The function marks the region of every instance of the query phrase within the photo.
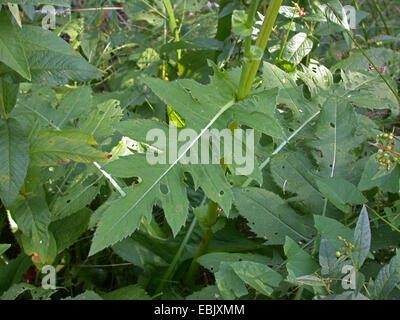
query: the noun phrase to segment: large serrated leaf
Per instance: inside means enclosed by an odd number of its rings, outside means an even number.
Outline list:
[[[18,195],[18,194],[24,182],[29,164],[29,142],[17,120],[13,119],[9,119],[5,120],[0,120],[0,190],[0,198],[6,207],[10,207]]]
[[[234,189],[234,201],[241,215],[249,221],[249,225],[252,231],[259,237],[267,240],[266,244],[271,245],[283,244],[287,235],[299,241],[309,240],[314,232],[312,228],[306,225],[307,219],[298,215],[287,203],[276,195],[266,190],[257,188],[246,188],[244,189]]]
[[[354,234],[354,242],[355,248],[352,254],[352,259],[357,269],[360,269],[368,255],[371,245],[371,233],[368,213],[366,207],[364,206],[361,211],[356,227]]]

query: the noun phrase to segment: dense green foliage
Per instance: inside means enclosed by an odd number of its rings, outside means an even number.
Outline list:
[[[400,163],[399,132],[400,8],[398,1],[261,1],[222,0],[216,3],[203,0],[72,0],[0,0],[0,299],[400,299]],[[168,135],[172,125],[179,131],[192,128],[200,141],[205,129],[254,129],[254,170],[248,174],[239,170],[241,163],[220,157],[217,164],[186,164],[178,161],[193,150],[181,142],[177,161],[167,164],[150,164],[145,154],[154,148],[146,137],[151,128]],[[43,3],[57,6],[55,30],[41,27],[50,14],[41,11]],[[55,266],[56,288],[41,287],[47,265]],[[354,6],[357,22],[344,9],[345,4]],[[169,139],[166,148],[174,147]]]

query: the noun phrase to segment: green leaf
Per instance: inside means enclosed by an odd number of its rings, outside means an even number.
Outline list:
[[[80,176],[76,178],[62,196],[57,197],[52,210],[52,221],[62,219],[76,212],[90,204],[95,198],[99,192],[102,182],[101,183],[102,176],[98,177],[97,175],[92,175],[88,177],[84,176]]]
[[[346,227],[338,221],[334,219],[318,215],[315,215],[314,218],[316,228],[322,236],[325,236],[334,247],[336,251],[340,251],[343,245],[343,241],[339,240],[338,237],[339,236],[351,243],[353,236],[353,232],[350,228]]]
[[[265,239],[267,245],[274,245],[283,244],[287,235],[298,241],[309,240],[314,232],[312,228],[306,225],[307,221],[296,213],[286,202],[273,193],[263,189],[255,188],[247,188],[243,189],[234,189],[234,200],[240,214],[248,220],[250,229],[259,237]]]
[[[101,297],[105,300],[151,300],[151,298],[146,292],[146,291],[139,286],[137,285],[130,285],[125,287],[124,287],[105,294]]]
[[[10,244],[0,244],[0,255],[1,255],[7,251],[11,246]]]
[[[0,61],[19,73],[20,75],[28,80],[31,80],[31,74],[25,51],[18,33],[18,30],[14,27],[9,19],[5,10],[0,11]]]
[[[56,241],[56,245],[58,253],[59,253],[68,248],[86,231],[87,231],[89,222],[92,212],[89,208],[85,208],[73,214],[72,214],[67,217],[53,222],[49,225],[49,229],[54,236]]]
[[[358,220],[354,234],[354,242],[355,248],[352,254],[352,259],[354,263],[356,268],[359,270],[363,264],[368,255],[371,245],[371,233],[369,219],[367,210],[365,206],[363,206]]]
[[[0,266],[0,295],[14,284],[22,281],[23,275],[26,271],[32,264],[32,260],[27,256],[22,253],[16,258],[8,261],[8,264]]]
[[[292,37],[287,43],[284,50],[282,57],[285,60],[293,63],[297,66],[302,60],[302,59],[310,53],[313,47],[313,41],[308,38],[306,34],[301,32]]]
[[[300,247],[295,241],[288,237],[286,238],[284,246],[284,250],[285,254],[288,258],[286,266],[288,273],[288,277],[290,281],[296,281],[296,278],[304,276],[312,275],[316,271],[318,270],[318,266],[309,254],[304,251]]]
[[[31,164],[34,166],[41,166],[64,165],[74,161],[78,162],[87,163],[94,161],[103,161],[107,159],[106,154],[93,148],[92,145],[96,145],[96,142],[92,136],[86,133],[74,130],[52,131],[54,130],[42,130],[32,139],[30,152],[31,156]]]
[[[72,297],[65,298],[64,300],[103,300],[103,298],[99,295],[93,291],[89,290],[88,290],[84,292],[83,293],[76,296],[72,298]]]
[[[29,56],[31,55],[33,51],[39,51],[43,50],[56,52],[65,55],[77,55],[74,51],[73,47],[71,46],[64,40],[55,33],[37,26],[25,25],[18,33],[21,43],[25,49],[25,53]]]
[[[375,299],[384,300],[389,298],[389,295],[396,286],[400,281],[400,255],[397,253],[390,261],[387,265],[383,266],[379,272],[374,283],[373,290],[373,298]]]
[[[57,110],[57,116],[54,120],[54,126],[60,129],[67,127],[73,120],[77,119],[87,111],[92,102],[91,89],[90,87],[80,87],[73,90],[64,96]]]
[[[375,155],[371,155],[365,165],[365,167],[358,185],[358,189],[362,191],[369,190],[375,187],[379,187],[383,191],[394,193],[399,192],[400,188],[399,182],[400,178],[400,167],[396,166],[390,174],[383,176],[379,178],[373,179],[378,173],[379,164],[376,161]]]
[[[351,204],[363,204],[367,202],[367,200],[362,194],[354,185],[342,178],[332,178],[318,177],[316,176],[315,178],[318,188],[322,194],[338,208],[345,213],[351,213]]]
[[[335,270],[337,266],[337,259],[335,255],[335,249],[328,239],[325,235],[322,235],[322,236],[319,249],[319,263],[322,269],[321,273],[324,275],[332,275]]]
[[[87,117],[79,127],[81,130],[90,134],[98,141],[101,142],[105,139],[109,137],[113,134],[115,130],[112,126],[112,124],[117,123],[121,120],[122,116],[122,110],[120,104],[118,100],[108,100],[103,103],[98,105]]]
[[[15,106],[17,99],[19,84],[14,82],[10,79],[6,77],[1,77],[0,80],[0,103],[4,106],[6,113],[10,113],[13,109]]]
[[[16,198],[24,182],[29,164],[29,142],[17,120],[11,118],[6,120],[0,120],[0,190],[0,198],[6,207],[10,207]]]
[[[237,297],[240,297],[247,294],[248,292],[245,286],[245,284],[233,270],[230,265],[230,264],[226,262],[222,262],[219,271],[215,273],[215,277],[216,283],[220,292],[222,296],[225,300],[233,300]]]
[[[35,51],[30,55],[28,56],[30,69],[32,74],[32,81],[39,83],[46,83],[60,85],[64,85],[71,81],[84,82],[94,79],[100,78],[102,74],[99,70],[90,64],[84,59],[82,57],[69,55],[51,51]]]
[[[307,285],[315,287],[325,287],[326,285],[323,279],[320,278],[316,276],[310,275],[304,275],[306,276],[301,276],[296,278],[296,282],[297,282],[303,285]]]
[[[46,262],[48,251],[50,247],[50,240],[49,227],[51,220],[51,215],[46,202],[43,198],[33,195],[29,195],[24,199],[19,199],[15,205],[15,209],[12,210],[13,216],[24,236],[30,239],[33,251],[39,255],[41,262]]]
[[[250,27],[247,26],[247,20],[248,18],[246,12],[243,10],[234,10],[232,16],[232,27],[234,32],[238,35],[245,37],[250,36],[252,33],[252,26]]]
[[[128,238],[124,240],[115,244],[112,248],[114,252],[126,261],[130,262],[144,270],[148,270],[157,267],[164,267],[169,265],[165,260],[155,253],[141,244],[137,241],[131,238]]]

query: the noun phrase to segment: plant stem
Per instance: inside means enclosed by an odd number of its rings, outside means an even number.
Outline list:
[[[169,24],[171,32],[174,34],[175,42],[179,42],[180,40],[179,30],[176,23],[176,20],[173,8],[170,0],[163,0],[164,5],[169,19]],[[177,56],[178,62],[181,60],[182,54],[182,50],[178,48],[177,52]]]
[[[365,24],[362,20],[361,24],[363,31],[365,39],[366,42],[368,47],[370,47],[368,34],[365,26]],[[353,0],[354,5],[357,11],[360,11],[360,8],[357,2],[357,0]]]
[[[213,201],[210,201],[208,207],[207,215],[207,219],[209,223],[205,230],[197,251],[193,259],[188,271],[186,275],[185,284],[190,285],[194,283],[196,274],[198,270],[199,265],[196,259],[205,254],[212,239],[213,235],[212,227],[216,222],[218,215],[218,204]]]
[[[400,98],[398,94],[393,88],[380,71],[379,69],[364,50],[363,49],[355,39],[349,30],[345,28],[343,22],[332,7],[332,6],[328,4],[328,5],[338,20],[344,28],[346,33],[347,33],[357,47],[362,53],[367,60],[368,60],[385,83],[399,101],[400,101]]]
[[[265,51],[268,41],[270,35],[276,19],[280,7],[282,3],[282,0],[272,0],[269,5],[261,28],[260,33],[255,45],[263,51]],[[255,60],[246,62],[243,68],[241,76],[239,89],[237,95],[237,100],[242,100],[248,96],[251,91],[252,86],[260,64],[262,60]]]
[[[5,109],[4,100],[3,102],[3,98],[0,94],[0,103],[1,107],[4,120],[7,120],[7,114]]]
[[[281,60],[284,50],[285,47],[288,40],[289,35],[291,30],[292,25],[294,21],[296,11],[298,10],[296,9],[295,9],[288,28],[287,33],[286,33],[284,41],[279,54],[277,59],[279,60],[277,61]]]
[[[373,0],[373,2],[378,13],[384,25],[386,33],[389,35],[391,35],[390,29],[389,29],[387,24],[386,21],[386,20],[380,7],[378,2],[375,0]]]

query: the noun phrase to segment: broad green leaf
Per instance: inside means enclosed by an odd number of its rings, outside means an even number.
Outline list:
[[[384,300],[389,298],[389,295],[396,286],[400,281],[400,258],[399,253],[392,258],[388,264],[382,267],[377,276],[374,283],[373,290],[373,295],[374,299]]]
[[[11,246],[10,244],[0,244],[0,255],[1,255],[8,250]]]
[[[16,198],[24,182],[29,164],[29,142],[17,120],[11,118],[6,120],[0,120],[0,190],[0,198],[6,207],[10,207]]]
[[[105,139],[109,137],[113,134],[115,130],[112,126],[112,124],[117,123],[121,120],[122,116],[122,111],[118,100],[110,100],[98,105],[87,117],[79,127],[81,130],[90,134],[100,143]]]
[[[313,47],[313,41],[308,38],[306,33],[298,33],[289,40],[286,45],[282,57],[283,59],[291,62],[297,65],[302,61],[302,59],[310,53]]]
[[[339,236],[351,243],[353,238],[353,231],[349,228],[345,226],[338,221],[334,219],[318,215],[315,215],[314,218],[316,228],[322,236],[325,236],[334,247],[336,251],[340,251],[343,245],[344,245],[343,241],[339,240],[338,237]]]
[[[368,255],[371,245],[371,233],[369,219],[367,210],[365,206],[363,206],[358,220],[354,234],[354,242],[355,248],[352,254],[352,261],[354,262],[356,269],[360,269]]]
[[[124,287],[102,295],[103,300],[151,300],[151,298],[146,292],[146,291],[139,286],[137,285],[131,285]]]
[[[235,204],[238,209],[240,214],[248,220],[250,229],[259,237],[264,239],[267,245],[276,245],[285,243],[285,237],[289,236],[298,241],[309,240],[314,232],[310,226],[307,226],[307,220],[303,217],[299,216],[286,202],[271,192],[263,189],[255,188],[246,188],[244,189],[234,189],[234,198]]]
[[[284,251],[287,258],[288,258],[286,266],[288,273],[288,277],[290,281],[296,281],[296,278],[304,276],[312,275],[318,269],[318,265],[316,263],[309,254],[302,249],[300,247],[295,241],[288,237],[286,237],[284,247]]]
[[[52,51],[45,51],[35,51],[30,55],[28,56],[30,69],[32,76],[32,81],[38,83],[44,83],[60,85],[64,85],[71,81],[84,82],[94,79],[100,78],[102,75],[98,69],[91,65],[84,59],[82,57],[63,54]]]
[[[57,290],[47,290],[41,287],[36,287],[28,283],[26,283],[22,282],[22,283],[15,284],[0,296],[0,300],[15,300],[23,293],[28,291],[32,297],[33,300],[50,300],[50,296],[54,294]]]
[[[218,298],[220,295],[218,288],[216,285],[211,285],[203,288],[202,289],[191,294],[184,299],[189,300],[217,300],[217,296]]]
[[[92,175],[88,177],[84,176],[80,176],[75,179],[74,180],[69,187],[63,194],[62,196],[57,197],[57,198],[52,209],[52,221],[62,219],[74,213],[90,204],[95,198],[99,192],[102,183],[103,176],[98,177],[97,175]]]
[[[21,43],[23,46],[28,57],[35,51],[39,51],[43,50],[56,52],[60,54],[67,55],[77,55],[74,51],[73,47],[71,46],[65,41],[55,33],[37,26],[28,25],[24,25],[22,29],[18,33]]]
[[[30,238],[31,242],[32,248],[39,256],[42,262],[46,261],[47,256],[50,245],[50,240],[49,227],[51,220],[51,215],[46,202],[43,198],[33,195],[29,195],[24,199],[19,199],[16,203],[12,211],[12,214],[17,223],[19,228],[25,237]]]
[[[57,116],[54,120],[54,126],[60,129],[70,126],[70,122],[78,118],[88,111],[88,107],[90,107],[92,102],[91,89],[88,87],[80,87],[75,89],[63,97],[63,98],[57,110]]]
[[[0,266],[0,294],[3,294],[3,292],[10,288],[13,284],[21,282],[23,278],[23,275],[26,271],[32,264],[31,258],[22,253],[16,258],[8,261],[8,264]]]
[[[112,248],[114,252],[126,261],[130,262],[144,270],[148,270],[155,267],[160,266],[164,266],[164,267],[168,265],[166,261],[158,255],[138,242],[131,238],[128,238],[124,240],[115,244]]]
[[[239,253],[217,252],[208,253],[203,255],[197,259],[198,263],[212,272],[216,272],[219,271],[219,268],[222,261],[227,262],[235,262],[246,261],[266,265],[271,263],[271,259],[265,256],[260,255],[256,254],[246,253]]]
[[[304,275],[306,276],[301,276],[296,278],[295,281],[303,285],[307,285],[315,287],[325,287],[326,285],[326,284],[323,279],[313,275]]]
[[[320,177],[316,176],[315,178],[319,191],[330,201],[338,208],[347,214],[351,212],[351,204],[363,204],[367,202],[367,199],[363,195],[354,185],[342,178],[330,178]]]
[[[54,130],[41,130],[31,143],[30,153],[31,157],[31,164],[34,166],[41,166],[64,165],[73,162],[78,162],[89,163],[93,161],[103,161],[107,159],[106,154],[91,147],[97,143],[92,136],[86,133],[74,130],[52,131]]]
[[[219,271],[215,273],[215,277],[216,283],[220,292],[222,296],[225,300],[233,300],[237,297],[240,297],[247,294],[248,292],[245,286],[245,284],[240,278],[234,271],[230,265],[230,264],[226,262],[222,262]]]
[[[72,214],[67,217],[53,222],[49,225],[49,229],[54,235],[56,241],[56,245],[58,253],[59,253],[68,248],[86,231],[87,231],[89,222],[92,212],[89,208],[85,208],[73,214]]]
[[[9,19],[5,10],[0,11],[0,61],[19,73],[23,77],[28,80],[31,80],[31,74],[25,51],[18,33],[17,27],[14,27]]]
[[[335,255],[335,250],[333,246],[325,235],[323,235],[321,239],[319,250],[319,263],[322,269],[321,273],[323,274],[321,275],[329,275],[333,274],[333,271],[335,271],[337,264],[337,259]]]
[[[6,77],[2,77],[1,79],[0,77],[0,102],[4,105],[6,113],[10,113],[13,109],[15,106],[17,100],[17,96],[19,87],[19,84],[14,82],[10,79]]]

